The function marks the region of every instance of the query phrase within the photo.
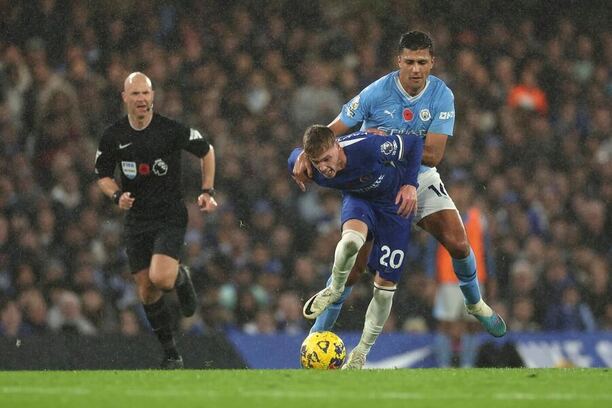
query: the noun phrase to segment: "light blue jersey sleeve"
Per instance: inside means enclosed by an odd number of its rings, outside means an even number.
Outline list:
[[[344,105],[339,115],[342,122],[349,127],[353,127],[367,120],[371,114],[371,110],[373,106],[376,106],[376,102],[379,98],[382,91],[382,82],[378,80],[365,88],[356,96]]]
[[[454,96],[451,90],[446,85],[440,90],[441,94],[437,99],[435,110],[436,113],[432,119],[432,122],[428,130],[428,133],[444,134],[445,135],[452,136],[454,127],[455,117]]]

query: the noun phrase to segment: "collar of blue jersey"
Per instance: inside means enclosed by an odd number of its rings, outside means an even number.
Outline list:
[[[427,77],[425,85],[422,91],[418,94],[414,96],[409,95],[408,93],[403,87],[400,81],[399,76],[399,71],[397,71],[397,74],[394,79],[395,79],[395,83],[398,89],[408,100],[412,102],[418,99],[424,94],[428,87],[430,83],[430,79],[428,78]]]

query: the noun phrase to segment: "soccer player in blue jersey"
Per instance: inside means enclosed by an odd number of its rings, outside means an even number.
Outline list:
[[[447,249],[452,258],[453,269],[459,280],[468,313],[476,317],[489,333],[496,337],[502,337],[506,331],[505,321],[482,300],[477,278],[475,258],[467,238],[464,227],[455,205],[447,192],[435,167],[442,160],[447,140],[453,134],[455,111],[453,94],[442,80],[430,74],[434,64],[433,42],[428,35],[419,31],[412,31],[402,35],[399,44],[397,61],[399,69],[384,76],[371,84],[343,106],[341,114],[328,125],[335,135],[341,135],[360,123],[362,129],[375,129],[389,135],[415,135],[424,139],[423,156],[418,178],[418,210],[413,222],[431,234]],[[371,243],[367,242],[361,250],[342,296],[318,318],[310,331],[330,330],[337,319],[344,301],[350,294],[352,284],[357,281],[359,274],[365,270]],[[293,170],[294,179],[303,191],[312,174],[312,167],[306,157],[299,157]]]
[[[370,244],[372,252],[367,266],[375,272],[373,296],[366,313],[363,332],[359,343],[351,353],[343,368],[363,368],[368,353],[381,331],[390,313],[394,293],[404,265],[404,250],[409,243],[411,220],[416,209],[417,178],[422,154],[422,139],[411,135],[376,136],[365,132],[358,132],[336,139],[331,129],[322,125],[313,125],[306,130],[303,138],[304,154],[316,169],[311,177],[318,185],[342,191],[343,200],[341,217],[342,227],[342,236],[336,247],[331,279],[329,285],[304,305],[304,315],[313,320],[340,298],[344,291],[347,279],[359,252],[370,233],[373,239]],[[289,170],[293,169],[295,163],[302,150],[298,148],[293,151],[289,159]],[[398,214],[405,213],[405,218]]]

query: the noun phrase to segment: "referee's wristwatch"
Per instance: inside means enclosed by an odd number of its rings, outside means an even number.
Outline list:
[[[216,193],[215,189],[211,187],[212,188],[203,188],[201,191],[202,194],[207,194],[211,197],[214,197]]]

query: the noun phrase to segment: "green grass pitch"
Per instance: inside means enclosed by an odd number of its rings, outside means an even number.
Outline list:
[[[87,408],[108,407],[163,407],[167,408],[190,407],[281,407],[286,408],[311,407],[470,407],[545,407],[612,407],[612,372],[606,369],[403,369],[399,370],[326,371],[294,370],[224,370],[144,371],[54,371],[0,372],[0,407],[83,407]]]

